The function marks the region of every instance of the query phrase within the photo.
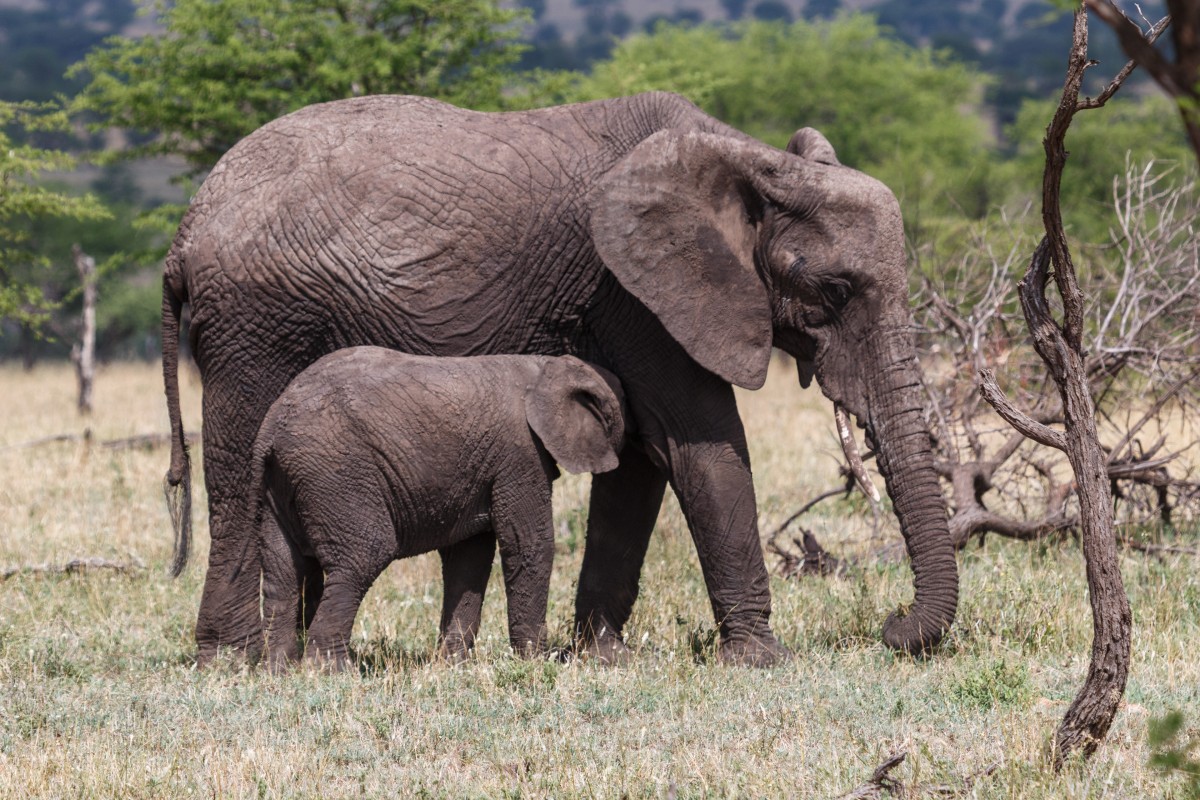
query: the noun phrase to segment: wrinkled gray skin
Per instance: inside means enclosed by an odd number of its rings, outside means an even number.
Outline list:
[[[839,165],[829,142],[810,128],[796,132],[786,153],[749,138],[672,94],[654,94],[502,115],[465,111],[423,98],[365,97],[309,107],[265,126],[232,149],[209,175],[180,226],[164,274],[164,369],[174,440],[169,483],[188,484],[175,376],[180,305],[192,303],[191,343],[204,381],[204,453],[213,540],[196,632],[202,664],[222,645],[245,647],[260,639],[257,558],[246,496],[252,439],[267,408],[295,375],[326,352],[361,343],[438,356],[502,353],[573,354],[611,370],[621,381],[639,438],[624,450],[619,468],[595,479],[576,607],[577,630],[588,652],[603,658],[622,658],[621,632],[636,598],[640,569],[666,485],[671,484],[691,529],[720,635],[722,661],[769,665],[787,656],[768,625],[771,606],[746,443],[731,384],[757,389],[765,379],[772,344],[797,357],[803,386],[815,377],[825,395],[855,415],[871,437],[915,570],[915,599],[906,614],[889,616],[882,636],[891,647],[918,653],[937,643],[952,623],[957,604],[957,570],[919,393],[900,214],[892,192],[864,174]]]
[[[297,634],[307,627],[305,661],[339,669],[347,665],[347,644],[362,597],[391,561],[437,549],[442,557],[445,587],[439,649],[444,658],[465,658],[473,645],[497,540],[505,578],[511,646],[520,654],[533,655],[544,650],[546,604],[554,550],[551,489],[559,464],[573,473],[614,470],[626,431],[617,379],[572,357],[508,356],[433,359],[376,347],[356,347],[329,354],[299,375],[270,407],[253,448],[267,509],[259,509],[266,658],[277,669],[301,657]]]

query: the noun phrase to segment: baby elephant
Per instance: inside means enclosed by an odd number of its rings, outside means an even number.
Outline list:
[[[623,396],[615,376],[572,357],[496,356],[461,358],[421,357],[375,347],[357,347],[328,354],[299,375],[269,409],[255,442],[254,463],[263,471],[260,512],[267,664],[276,669],[300,657],[298,632],[307,626],[305,660],[341,669],[347,662],[347,644],[360,603],[371,584],[393,560],[438,549],[445,583],[439,650],[448,658],[464,658],[474,642],[497,539],[507,593],[510,644],[525,655],[544,648],[546,604],[554,548],[550,485],[558,473],[555,462],[574,473],[615,469],[625,434]]]

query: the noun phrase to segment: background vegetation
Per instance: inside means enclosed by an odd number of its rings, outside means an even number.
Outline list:
[[[21,313],[0,314],[0,357],[65,356],[75,334],[79,298],[68,250],[76,242],[100,263],[98,346],[101,358],[156,355],[157,265],[187,197],[220,155],[241,137],[278,115],[314,102],[373,92],[422,93],[480,109],[518,108],[659,89],[677,90],[720,118],[777,146],[803,124],[818,127],[832,140],[842,161],[887,181],[901,199],[919,268],[952,271],[977,226],[1018,212],[1040,192],[1040,140],[1069,40],[1069,12],[1044,0],[980,0],[974,3],[868,2],[866,15],[851,13],[834,2],[695,0],[665,14],[658,5],[604,0],[527,0],[507,11],[491,0],[294,0],[284,3],[244,0],[152,2],[138,14],[132,0],[86,3],[81,0],[0,1],[0,101],[50,101],[70,111],[71,128],[32,132],[19,119],[0,118],[0,127],[12,141],[87,159],[94,166],[67,173],[60,164],[39,182],[73,195],[88,187],[114,219],[104,224],[13,208],[7,194],[0,194],[3,217],[19,221],[29,254],[3,275],[7,294],[24,297]],[[1126,159],[1189,163],[1185,141],[1168,103],[1136,80],[1104,114],[1084,118],[1072,131],[1064,204],[1071,233],[1083,243],[1107,242],[1113,177],[1121,173]],[[1124,61],[1105,26],[1096,26],[1091,52],[1104,63],[1094,74],[1092,92]],[[31,314],[51,323],[34,330]],[[13,229],[5,229],[0,246],[9,246]],[[1152,16],[1162,3],[1142,4]]]

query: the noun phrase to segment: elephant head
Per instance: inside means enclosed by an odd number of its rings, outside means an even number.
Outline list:
[[[815,377],[827,398],[856,416],[878,448],[878,463],[904,534],[915,577],[915,602],[906,614],[893,613],[884,624],[883,639],[893,648],[919,653],[936,644],[953,623],[958,587],[956,562],[947,526],[945,503],[934,468],[929,432],[922,413],[921,380],[913,342],[901,217],[895,196],[880,182],[839,164],[830,142],[813,129],[801,129],[784,152],[739,136],[664,130],[642,141],[608,172],[589,197],[591,231],[598,254],[620,283],[655,314],[672,337],[703,367],[733,383],[753,390],[764,383],[772,345],[796,357],[804,387]]]
[[[625,439],[624,397],[619,382],[611,373],[571,356],[547,358],[534,384],[527,392],[525,400],[527,421],[546,449],[559,465],[572,473],[603,472],[617,468],[619,454]]]

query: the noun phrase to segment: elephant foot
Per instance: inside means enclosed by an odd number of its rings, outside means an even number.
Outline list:
[[[347,671],[352,667],[352,663],[348,651],[343,648],[322,649],[311,644],[306,648],[303,660],[304,666],[308,669],[323,673],[338,673]]]
[[[620,636],[603,630],[600,635],[591,637],[577,643],[575,650],[575,656],[582,661],[609,666],[627,666],[634,660],[633,652],[625,644]]]
[[[273,637],[269,635],[262,650],[259,666],[270,674],[281,674],[289,671],[299,663],[303,655],[299,640],[293,631],[289,636]]]
[[[251,647],[247,646],[236,647],[227,645],[201,645],[197,653],[196,659],[197,667],[201,669],[211,669],[222,665],[236,668],[255,665],[260,662],[262,655],[262,646]]]
[[[260,663],[260,667],[270,674],[283,674],[289,672],[300,660],[293,655],[284,652],[276,651],[268,651]]]
[[[769,630],[755,635],[746,635],[723,638],[718,649],[717,660],[720,665],[766,668],[784,664],[792,659],[793,655]]]
[[[438,647],[435,658],[439,661],[453,665],[462,664],[469,660],[471,653],[471,649],[465,646],[461,641],[456,644],[449,641],[443,641]]]
[[[240,665],[256,665],[263,656],[266,643],[264,630],[259,623],[252,626],[245,626],[245,631],[234,635],[216,635],[197,632],[197,664],[199,668],[206,668],[221,663]]]

